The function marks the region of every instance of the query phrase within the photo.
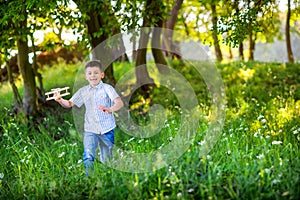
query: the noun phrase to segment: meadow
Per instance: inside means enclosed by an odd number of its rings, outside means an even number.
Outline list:
[[[43,111],[35,122],[25,121],[23,115],[13,115],[11,109],[12,95],[8,85],[2,83],[0,93],[1,99],[0,108],[1,112],[0,123],[0,199],[299,199],[300,193],[300,64],[292,64],[248,62],[231,62],[217,65],[225,86],[226,100],[226,112],[224,124],[221,134],[213,148],[205,155],[201,155],[201,149],[205,144],[202,135],[209,127],[210,99],[202,79],[196,73],[192,67],[184,66],[179,62],[175,62],[172,67],[185,76],[190,83],[197,96],[203,115],[200,119],[196,135],[193,142],[182,156],[170,163],[165,167],[142,173],[130,173],[111,168],[96,161],[93,175],[86,178],[82,158],[83,149],[81,133],[75,123],[72,111],[55,106],[44,107]],[[165,103],[165,96],[169,97],[168,105],[169,113],[160,133],[152,138],[138,139],[123,133],[121,129],[116,129],[116,145],[127,150],[138,152],[147,152],[159,148],[176,137],[176,131],[181,124],[180,109],[170,91],[166,90],[161,91],[155,90],[151,97],[154,102]],[[73,86],[75,81],[77,71],[80,64],[68,65],[62,64],[41,70],[47,91],[54,87]],[[118,80],[125,73],[134,66],[130,64],[119,63],[115,68],[115,75]],[[143,121],[139,108],[138,100],[132,104],[138,108],[131,113],[139,121]],[[22,92],[22,88],[19,82],[18,86]]]

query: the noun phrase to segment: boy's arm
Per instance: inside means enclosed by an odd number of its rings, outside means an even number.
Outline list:
[[[73,104],[71,101],[63,99],[59,94],[60,93],[55,93],[54,96],[56,97],[55,100],[56,101],[63,107],[66,108],[70,108],[74,105]]]

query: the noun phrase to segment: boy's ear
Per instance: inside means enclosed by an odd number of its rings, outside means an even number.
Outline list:
[[[103,71],[101,74],[101,78],[104,78],[105,75]]]

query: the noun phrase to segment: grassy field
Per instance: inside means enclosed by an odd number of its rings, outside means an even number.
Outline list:
[[[95,162],[95,170],[93,175],[89,177],[85,176],[82,158],[83,149],[81,133],[77,131],[72,112],[59,107],[51,108],[45,108],[36,125],[25,121],[22,116],[12,116],[10,108],[12,97],[8,86],[3,84],[0,91],[1,99],[0,108],[2,113],[0,119],[0,199],[299,199],[300,193],[300,65],[249,62],[245,63],[236,62],[217,65],[224,82],[227,100],[225,121],[221,136],[208,154],[202,155],[201,148],[206,144],[202,136],[209,126],[210,99],[206,92],[203,81],[197,74],[192,67],[184,67],[179,63],[174,63],[173,67],[188,79],[198,97],[198,102],[202,110],[203,116],[200,120],[197,134],[193,142],[187,150],[179,159],[175,160],[166,167],[143,173],[133,173],[123,172],[103,165],[99,161]],[[172,95],[163,90],[154,92],[152,98],[158,103],[167,96],[171,98],[168,104],[170,113],[165,121],[161,132],[153,138],[140,139],[124,134],[122,130],[116,129],[116,145],[127,150],[138,152],[149,152],[159,148],[174,138],[181,123],[180,112]],[[43,71],[45,87],[48,90],[54,87],[73,86],[79,65],[68,65],[62,64]],[[120,64],[115,67],[117,80],[133,66],[127,64]]]

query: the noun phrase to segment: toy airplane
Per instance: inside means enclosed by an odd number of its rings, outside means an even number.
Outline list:
[[[56,93],[57,93],[61,96],[65,96],[70,94],[68,90],[69,88],[70,87],[65,87],[63,88],[59,88],[51,89],[51,91],[46,93],[45,92],[46,97],[46,101],[52,100],[56,98],[54,95]],[[63,92],[62,94],[60,93]]]

